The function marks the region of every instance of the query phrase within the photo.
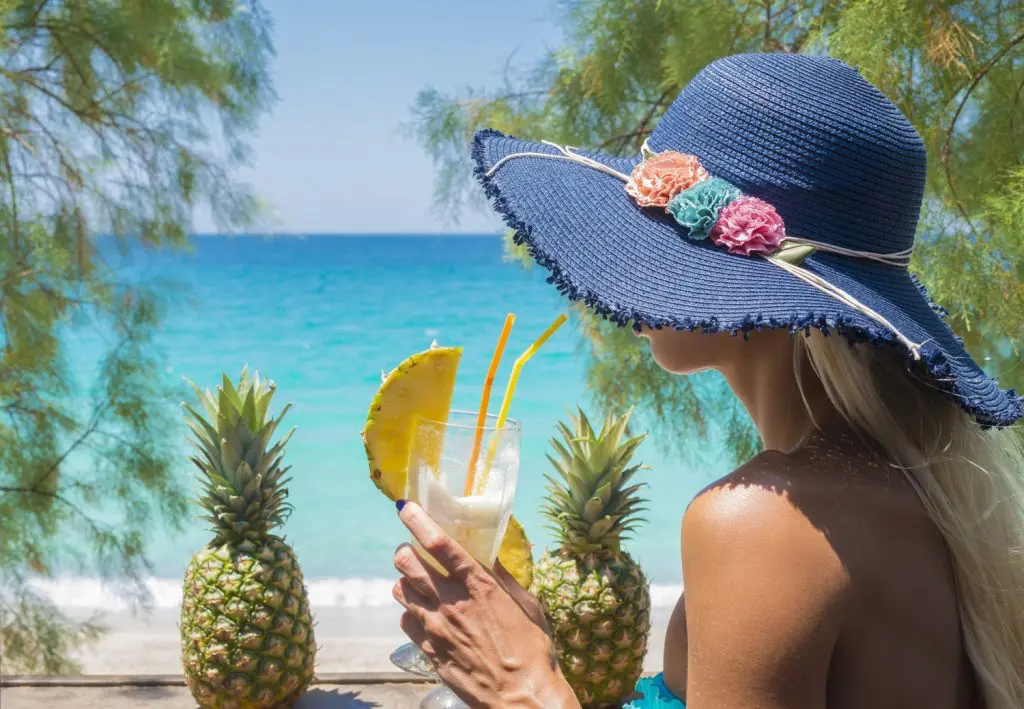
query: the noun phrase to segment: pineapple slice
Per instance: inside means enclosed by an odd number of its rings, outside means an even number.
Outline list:
[[[462,355],[462,349],[432,346],[429,350],[410,356],[385,377],[370,406],[366,424],[362,436],[373,482],[391,501],[406,497],[408,463],[411,451],[413,424],[417,416],[431,421],[446,421],[454,389],[456,373]]]
[[[532,583],[533,573],[532,546],[529,541],[522,526],[514,516],[510,519],[498,553],[498,559],[505,568],[523,588],[529,589]]]
[[[408,464],[412,445],[413,425],[416,417],[437,421],[447,420],[457,372],[462,352],[461,348],[437,347],[436,343],[430,349],[407,358],[393,371],[382,376],[382,384],[371,404],[362,436],[369,464],[371,480],[391,501],[406,497]],[[531,546],[520,523],[512,516],[498,554],[502,564],[525,589],[530,587],[533,569]]]

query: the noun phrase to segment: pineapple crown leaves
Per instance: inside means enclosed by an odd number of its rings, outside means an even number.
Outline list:
[[[294,428],[271,446],[270,441],[292,405],[286,405],[277,417],[268,419],[267,414],[275,386],[272,381],[260,378],[257,372],[251,377],[244,367],[237,388],[225,374],[216,394],[201,390],[191,382],[202,408],[202,413],[186,403],[181,404],[187,413],[186,422],[193,435],[196,452],[190,459],[203,475],[199,504],[209,513],[202,518],[211,523],[219,540],[260,539],[286,519],[292,508],[286,501],[289,466],[282,465],[284,448],[294,432]]]
[[[554,455],[547,456],[558,476],[547,475],[549,500],[541,511],[554,526],[564,548],[576,554],[591,553],[616,555],[621,552],[621,541],[643,521],[639,514],[647,509],[638,494],[644,483],[630,483],[638,471],[646,468],[641,464],[630,465],[630,460],[647,435],[630,436],[628,432],[629,412],[620,417],[607,417],[597,433],[582,410],[577,407],[577,415],[571,416],[572,428],[562,421],[557,426],[562,439],[555,437],[550,440]]]

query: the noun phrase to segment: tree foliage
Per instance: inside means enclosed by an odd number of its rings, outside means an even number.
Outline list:
[[[509,73],[501,87],[446,95],[428,87],[416,99],[412,129],[438,165],[437,205],[454,217],[478,196],[467,161],[472,132],[486,125],[527,139],[546,139],[621,155],[634,154],[678,92],[709,61],[732,53],[770,51],[830,54],[853,65],[890,97],[923,134],[930,158],[927,194],[912,268],[929,284],[931,295],[950,309],[950,322],[974,356],[1007,386],[1024,386],[1019,347],[1024,340],[1024,5],[1014,0],[755,0],[563,0],[558,6],[565,41],[528,72]],[[581,343],[588,360],[588,380],[600,405],[615,410],[632,401],[660,433],[661,442],[687,449],[717,431],[736,458],[743,459],[759,446],[755,432],[736,402],[723,394],[720,379],[706,375],[693,380],[665,375],[640,351],[641,343],[580,310]]]
[[[268,79],[269,19],[255,0],[0,0],[0,412],[0,659],[6,672],[69,672],[77,669],[70,652],[99,633],[96,623],[67,617],[38,589],[35,579],[80,571],[117,580],[131,600],[145,602],[146,541],[159,519],[173,527],[182,521],[186,504],[172,464],[177,447],[173,393],[164,381],[163,363],[150,338],[167,298],[159,284],[142,282],[117,262],[145,248],[184,247],[194,209],[209,209],[224,229],[246,225],[258,212],[248,188],[232,179],[232,170],[247,159],[246,134],[273,98]],[[82,341],[102,342],[96,369],[83,378],[74,372]]]

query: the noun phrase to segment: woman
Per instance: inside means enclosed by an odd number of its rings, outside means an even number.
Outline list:
[[[1020,440],[1004,430],[1024,415],[1021,400],[986,377],[941,319],[941,312],[907,270],[924,188],[927,159],[921,138],[897,108],[853,69],[831,58],[787,55],[740,55],[712,62],[683,90],[635,159],[609,158],[486,132],[477,135],[473,155],[486,193],[563,293],[646,338],[657,364],[678,374],[717,368],[743,403],[762,436],[765,452],[700,493],[682,516],[683,574],[686,590],[667,627],[663,677],[641,683],[639,706],[689,705],[690,709],[1024,708],[1024,492]],[[578,707],[555,662],[538,608],[500,569],[492,575],[469,558],[412,504],[400,516],[421,542],[453,572],[442,579],[405,546],[396,552],[396,597],[406,608],[402,627],[437,663],[442,677],[473,707]]]

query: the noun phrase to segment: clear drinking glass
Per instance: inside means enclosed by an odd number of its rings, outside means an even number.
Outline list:
[[[486,416],[473,477],[473,489],[467,492],[467,483],[477,425],[478,413],[466,411],[452,411],[447,422],[419,421],[416,426],[410,459],[406,497],[420,505],[434,521],[481,563],[489,567],[494,564],[511,512],[519,466],[521,429],[518,422],[507,418],[500,431],[496,426],[497,416]],[[396,649],[390,660],[401,669],[431,679],[439,679],[430,660],[411,642]],[[420,703],[421,709],[453,709],[467,707],[450,689],[442,687],[429,692]],[[419,553],[441,571],[440,567],[414,542]],[[490,458],[490,470],[484,470]]]

